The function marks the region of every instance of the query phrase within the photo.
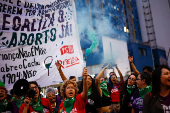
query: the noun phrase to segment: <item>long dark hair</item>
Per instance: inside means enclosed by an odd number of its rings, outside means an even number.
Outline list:
[[[152,76],[152,93],[157,94],[159,95],[160,93],[160,88],[161,80],[160,82],[161,73],[163,72],[161,72],[163,68],[164,68],[170,71],[170,68],[169,67],[165,65],[162,65],[160,66],[153,71]]]
[[[31,81],[30,80],[29,85],[33,84],[37,86],[39,90],[39,96],[41,97],[40,91],[41,93],[41,88],[36,81]]]
[[[117,79],[117,76],[115,72],[110,72],[109,75],[110,75],[109,80],[109,82],[108,82],[112,90],[113,86],[113,84],[111,80],[111,76],[114,75],[115,75]]]
[[[92,99],[96,100],[97,99],[98,99],[100,95],[96,85],[95,84],[95,79],[94,79],[89,75],[87,75],[91,77],[92,81],[92,86],[91,84],[92,89],[92,93],[91,96],[92,94]],[[79,86],[78,85],[79,90],[78,94],[80,94],[83,90],[83,78],[82,80]]]
[[[131,95],[130,96],[127,90],[128,80],[131,75],[134,75],[137,79],[137,74],[136,74],[132,72],[129,76],[128,74],[128,78],[127,78],[123,87],[120,94],[120,99],[121,97],[120,102],[123,108],[126,108],[127,107],[129,102],[130,102],[131,98],[131,97],[138,88],[137,89],[136,81],[134,85],[136,86],[135,87],[132,91]]]

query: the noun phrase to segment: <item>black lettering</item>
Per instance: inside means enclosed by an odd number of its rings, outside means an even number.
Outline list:
[[[28,19],[25,19],[24,25],[22,26],[21,31],[24,31],[24,28],[27,28],[27,31],[30,31],[29,25],[30,23]]]
[[[17,0],[17,6],[20,6],[19,2],[20,3],[22,2],[19,0]]]
[[[6,12],[6,6],[8,5],[4,4],[3,7],[2,12]]]
[[[34,24],[36,21],[36,19],[33,19],[32,28],[31,26],[31,31],[36,31],[36,29],[34,29]]]
[[[15,14],[16,10],[16,7],[14,5],[13,8],[12,14]]]
[[[7,16],[8,17],[12,17],[8,14],[4,14],[3,17],[3,21],[2,30],[9,30],[9,28],[7,28],[6,29],[5,24],[10,24],[10,22],[8,21],[6,21]]]
[[[58,22],[60,23],[64,22],[64,17],[63,19],[64,12],[65,11],[61,10],[59,12]]]
[[[18,31],[20,29],[21,23],[21,18],[19,16],[15,16],[13,19],[13,25],[12,29],[15,31]],[[17,23],[16,20],[18,20],[18,24],[15,23]]]

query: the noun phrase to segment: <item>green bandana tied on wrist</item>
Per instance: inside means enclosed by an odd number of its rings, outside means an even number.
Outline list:
[[[128,84],[127,86],[127,90],[130,96],[132,92],[132,91],[135,87],[135,85],[129,86]]]
[[[152,86],[150,85],[142,89],[138,89],[139,91],[140,97],[143,98],[145,97],[143,96],[147,93],[152,91]]]
[[[21,99],[16,99],[14,98],[13,100],[19,109],[20,107],[24,102],[24,97],[21,97]]]
[[[1,112],[6,109],[8,102],[5,98],[1,103],[0,101],[0,112]]]
[[[75,101],[75,97],[67,99],[65,97],[64,106],[67,113],[71,113],[70,112],[72,109]]]
[[[91,95],[92,93],[92,87],[90,87],[88,91],[87,97]]]
[[[100,83],[100,87],[104,95],[107,96],[109,95],[109,92],[107,88],[107,82],[105,81],[103,81]]]
[[[34,110],[39,112],[42,113],[43,113],[43,106],[41,102],[40,96],[39,95],[38,100],[37,102],[31,101],[31,104],[30,104],[33,108]]]

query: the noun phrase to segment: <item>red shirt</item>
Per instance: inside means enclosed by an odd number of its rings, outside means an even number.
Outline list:
[[[86,113],[85,108],[87,101],[87,100],[86,98],[86,102],[84,102],[81,96],[81,93],[76,96],[76,101],[74,103],[73,108],[70,113]],[[64,102],[63,101],[60,105],[58,112],[59,113],[67,113],[64,106]]]
[[[120,102],[120,89],[121,83],[118,84],[114,85],[113,86],[113,87],[111,91],[111,96],[112,102]]]
[[[41,98],[41,102],[43,106],[43,113],[52,113],[53,111],[52,106],[51,108],[51,104],[48,99],[44,98]],[[24,108],[25,104],[23,103],[20,108],[19,111],[19,113],[23,113]],[[32,112],[37,113],[39,112],[35,111],[34,110],[32,107],[33,106],[30,106],[30,113]]]

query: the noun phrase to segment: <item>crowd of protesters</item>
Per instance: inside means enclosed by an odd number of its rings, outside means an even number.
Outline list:
[[[164,64],[160,66],[154,70],[149,66],[145,66],[141,72],[138,71],[133,63],[133,57],[128,56],[128,58],[133,71],[132,73],[128,75],[127,80],[124,80],[123,76],[117,65],[116,66],[117,71],[120,77],[120,81],[118,81],[118,77],[114,71],[109,73],[109,78],[108,82],[104,76],[104,72],[108,65],[103,68],[95,78],[89,75],[86,68],[83,69],[82,76],[82,81],[77,84],[75,76],[70,76],[68,80],[62,71],[60,62],[56,60],[55,64],[63,81],[62,86],[58,88],[59,92],[56,96],[56,90],[50,87],[46,90],[46,98],[43,98],[41,94],[40,95],[41,88],[36,81],[29,82],[29,91],[33,91],[35,94],[32,96],[28,95],[19,95],[13,88],[10,92],[11,95],[8,94],[8,90],[5,87],[4,83],[0,81],[0,113],[170,113],[170,68]]]

